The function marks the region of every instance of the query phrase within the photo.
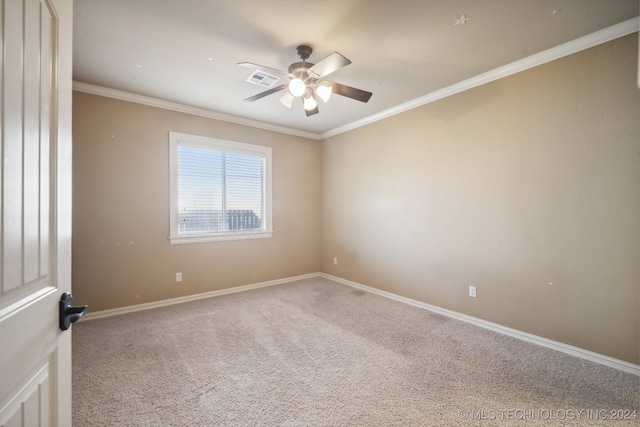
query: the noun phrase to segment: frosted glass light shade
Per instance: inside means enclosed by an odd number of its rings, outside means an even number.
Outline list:
[[[314,96],[310,95],[304,98],[304,109],[308,111],[315,109],[317,106],[317,101],[312,97]]]
[[[289,91],[287,91],[279,98],[281,103],[288,108],[292,108],[292,104],[295,98]]]
[[[317,87],[316,90],[317,95],[325,102],[329,100],[332,93],[332,87],[326,82],[320,82]]]
[[[306,88],[305,84],[301,79],[295,78],[290,81],[289,86],[289,91],[293,96],[298,97],[302,96],[305,92]]]

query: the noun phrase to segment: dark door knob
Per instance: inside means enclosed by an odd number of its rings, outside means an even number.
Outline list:
[[[59,326],[62,331],[69,329],[70,325],[75,322],[86,313],[88,309],[88,305],[80,306],[72,306],[72,295],[69,293],[63,293],[60,300],[59,305]]]

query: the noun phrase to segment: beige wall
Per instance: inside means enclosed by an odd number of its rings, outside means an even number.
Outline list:
[[[74,92],[73,107],[74,170],[73,279],[74,301],[80,304],[89,304],[91,312],[294,276],[319,271],[320,171],[321,147],[319,142],[83,93]],[[273,147],[273,237],[268,239],[177,245],[168,244],[169,216],[168,131],[175,131]],[[175,282],[175,272],[183,272],[183,282]]]
[[[640,363],[640,93],[636,85],[637,33],[329,139],[324,143],[81,93],[74,93],[74,204],[73,281],[75,301],[96,311],[321,271],[442,307],[634,363]],[[274,237],[270,239],[171,246],[168,241],[168,134],[170,130],[274,147]],[[468,298],[468,285],[477,285],[478,298]],[[174,282],[177,271],[183,272],[184,282]]]
[[[322,271],[421,301],[630,362],[640,364],[640,91],[637,87],[638,34],[634,34],[332,138],[322,143]],[[468,297],[468,285],[477,285],[477,299]]]

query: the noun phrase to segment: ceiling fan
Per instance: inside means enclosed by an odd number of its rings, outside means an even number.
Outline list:
[[[327,102],[333,93],[366,103],[373,93],[323,79],[328,75],[352,63],[351,61],[337,52],[331,54],[316,64],[311,63],[306,61],[312,53],[312,48],[306,45],[301,45],[296,48],[296,52],[302,61],[291,64],[286,72],[276,69],[248,62],[242,62],[237,65],[263,71],[274,75],[288,78],[289,82],[245,99],[244,101],[252,102],[277,92],[286,91],[280,98],[281,102],[290,109],[295,99],[302,99],[305,112],[308,117],[319,112],[316,96]]]

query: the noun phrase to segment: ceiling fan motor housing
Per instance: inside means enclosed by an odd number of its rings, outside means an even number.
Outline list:
[[[308,79],[309,75],[306,71],[316,64],[305,62],[297,62],[292,64],[288,68],[289,73],[293,74],[298,78],[304,81]]]

